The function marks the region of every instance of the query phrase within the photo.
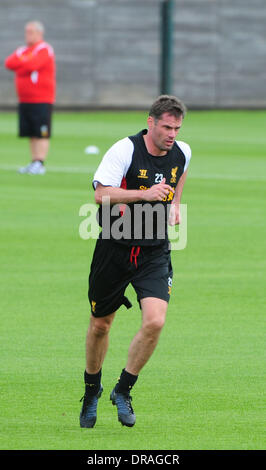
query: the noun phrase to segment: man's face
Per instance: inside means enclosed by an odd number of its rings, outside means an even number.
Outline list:
[[[160,119],[156,120],[150,116],[148,119],[149,131],[154,145],[161,151],[170,151],[175,141],[175,139],[181,127],[183,120],[182,116],[178,117],[178,118],[168,113],[163,113]]]
[[[30,23],[25,26],[25,41],[28,46],[31,46],[38,42],[42,39],[42,33],[36,29],[35,25]]]

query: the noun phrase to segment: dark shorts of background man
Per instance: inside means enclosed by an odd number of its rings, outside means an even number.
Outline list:
[[[51,138],[51,125],[53,105],[49,103],[19,103],[18,113],[19,117],[19,137],[42,138]]]

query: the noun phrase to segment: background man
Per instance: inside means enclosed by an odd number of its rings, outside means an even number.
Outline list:
[[[142,312],[142,326],[130,344],[126,365],[110,396],[112,403],[117,406],[119,422],[130,427],[134,425],[136,419],[131,403],[130,391],[134,385],[143,366],[147,363],[157,344],[165,321],[172,283],[172,269],[169,244],[167,234],[167,225],[170,211],[171,224],[178,224],[180,220],[180,202],[191,154],[189,144],[175,140],[181,127],[185,113],[185,105],[174,96],[162,95],[152,105],[147,122],[148,127],[137,134],[123,139],[114,144],[105,155],[94,176],[95,199],[99,206],[99,220],[103,230],[97,241],[92,261],[89,282],[89,297],[92,315],[87,335],[86,348],[85,392],[80,418],[81,427],[92,428],[96,421],[97,402],[102,392],[101,379],[101,371],[108,345],[108,334],[117,310],[123,304],[130,308],[130,301],[123,295],[129,283],[133,284]],[[123,205],[123,210],[116,216],[111,216],[111,238],[104,237],[105,223],[103,213],[104,196],[109,198],[111,207]],[[113,229],[124,219],[130,222],[130,232],[125,237]],[[144,209],[154,208],[160,210],[137,221],[135,215],[139,206]],[[153,230],[153,237],[146,237],[147,222]]]
[[[55,98],[55,58],[53,48],[43,40],[44,32],[44,26],[38,21],[31,21],[25,25],[25,38],[26,46],[22,46],[16,49],[5,61],[5,66],[9,69],[15,72],[15,82],[19,103],[19,137],[29,137],[30,141],[30,151],[32,160],[30,164],[25,167],[20,169],[20,173],[41,174],[45,173],[44,162],[48,152],[51,133],[51,122],[52,108]]]

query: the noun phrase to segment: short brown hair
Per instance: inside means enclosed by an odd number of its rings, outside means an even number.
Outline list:
[[[160,119],[163,113],[168,113],[178,118],[181,116],[184,117],[186,113],[186,107],[184,103],[178,98],[174,96],[170,95],[160,95],[155,101],[152,105],[149,112],[149,116],[153,116],[156,120]]]

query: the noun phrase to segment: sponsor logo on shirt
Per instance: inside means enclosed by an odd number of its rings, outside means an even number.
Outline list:
[[[138,178],[146,178],[146,179],[148,178],[147,173],[148,170],[146,169],[139,169],[140,175],[139,173]]]

